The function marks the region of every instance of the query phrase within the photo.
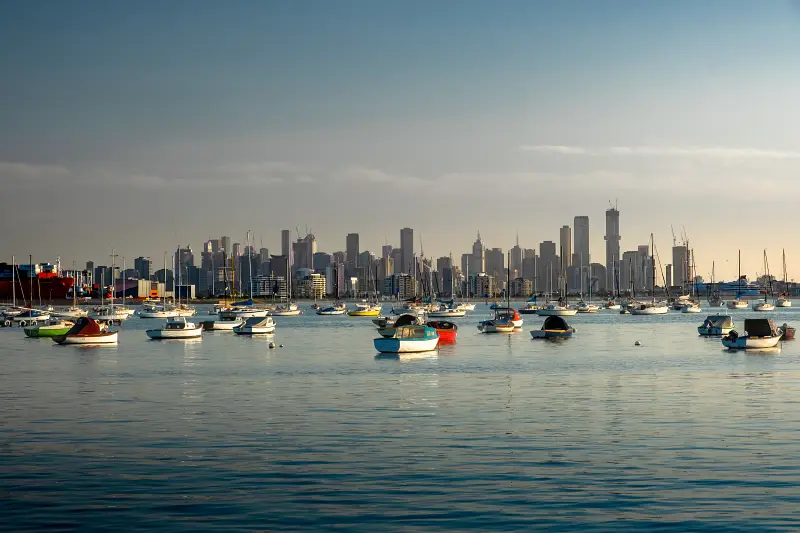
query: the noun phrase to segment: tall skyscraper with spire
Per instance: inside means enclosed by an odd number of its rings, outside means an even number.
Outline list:
[[[516,241],[516,245],[509,250],[509,268],[512,279],[516,279],[518,277],[522,277],[522,265],[524,256],[523,249],[519,245],[519,237],[517,231]]]
[[[470,272],[475,274],[485,272],[486,266],[486,249],[481,240],[480,233],[478,230],[477,236],[477,240],[473,243],[472,256],[469,267]]]
[[[620,243],[621,237],[619,234],[619,212],[615,205],[606,210],[606,233],[604,238],[606,242],[606,263],[607,287],[614,287],[614,273],[619,272],[620,264]]]

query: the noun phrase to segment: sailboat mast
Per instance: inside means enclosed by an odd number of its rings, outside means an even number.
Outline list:
[[[15,287],[16,283],[15,274],[16,267],[15,262],[15,257],[13,254],[12,256],[12,304],[15,309],[16,307],[16,296]]]

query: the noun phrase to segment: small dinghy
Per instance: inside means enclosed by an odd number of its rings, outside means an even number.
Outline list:
[[[796,329],[794,327],[790,326],[785,322],[779,329],[782,334],[781,340],[793,340],[795,336]]]
[[[732,317],[728,315],[709,315],[701,326],[698,326],[698,334],[702,336],[721,336],[729,334],[735,327]]]
[[[570,338],[575,332],[575,328],[571,327],[561,316],[548,316],[540,330],[533,330],[530,332],[533,339],[548,338]]]
[[[373,343],[376,350],[381,353],[414,353],[430,351],[437,348],[439,341],[439,336],[435,329],[430,327],[417,325],[409,325],[396,328],[394,335],[389,338],[382,337],[374,339]]]
[[[241,325],[233,328],[234,333],[241,335],[271,334],[274,333],[276,326],[272,318],[268,316],[269,317],[253,317],[249,318]]]
[[[164,326],[160,328],[146,330],[146,333],[149,338],[156,340],[201,338],[203,328],[199,325],[192,322],[187,322],[185,317],[173,317],[168,319]]]
[[[326,316],[335,316],[344,315],[346,311],[346,306],[342,303],[334,303],[336,304],[323,308],[319,308],[316,312],[317,315]]]
[[[745,331],[744,335],[740,335],[734,330],[721,339],[724,347],[731,349],[755,349],[772,348],[778,345],[781,339],[782,334],[775,325],[773,321],[768,319],[745,319],[744,326]]]
[[[118,341],[118,331],[110,332],[93,319],[88,317],[80,317],[73,327],[63,335],[53,337],[54,342],[62,345],[73,344],[87,345],[108,344],[116,344]]]
[[[382,337],[389,338],[393,337],[397,328],[412,325],[421,325],[422,323],[420,319],[416,315],[410,314],[399,315],[397,319],[390,323],[388,323],[383,327],[378,327],[378,332]]]
[[[435,329],[439,336],[440,343],[455,343],[458,329],[457,325],[449,321],[441,320],[439,321],[430,321],[426,323],[427,326]]]

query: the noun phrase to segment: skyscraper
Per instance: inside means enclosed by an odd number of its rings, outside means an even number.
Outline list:
[[[472,250],[472,255],[469,266],[469,271],[475,274],[483,272],[486,270],[486,249],[481,240],[480,233],[478,232],[476,241],[474,242]]]
[[[220,247],[229,257],[232,253],[232,241],[230,237],[226,236],[222,236],[220,239]]]
[[[414,270],[413,264],[414,258],[414,242],[413,229],[409,228],[402,228],[400,232],[400,239],[402,254],[402,273],[412,273]]]
[[[562,269],[565,269],[572,265],[572,237],[571,228],[567,225],[560,227],[560,246],[562,261]]]
[[[138,257],[134,259],[134,269],[139,273],[139,279],[145,280],[149,280],[151,275],[152,267],[152,263],[149,257]]]
[[[678,286],[686,288],[688,285],[688,251],[686,246],[674,246],[672,249],[672,281],[674,286]]]
[[[524,257],[524,251],[519,245],[519,240],[517,234],[516,244],[510,251],[509,267],[511,271],[512,280],[518,277],[522,277],[522,265]]]
[[[501,248],[493,248],[485,252],[485,270],[487,274],[495,278],[498,287],[501,287],[503,282],[506,278],[505,259],[505,255]]]
[[[559,262],[559,258],[556,252],[556,244],[551,241],[544,241],[540,243],[539,254],[539,259],[537,262],[537,290],[544,292],[553,291],[558,292]]]
[[[604,238],[606,242],[606,265],[607,281],[606,286],[610,287],[614,285],[613,280],[614,272],[618,271],[620,267],[620,242],[621,238],[619,234],[619,211],[614,207],[610,207],[606,212],[606,233]]]
[[[591,261],[589,247],[589,216],[576,216],[574,219],[573,257],[572,262],[576,264],[590,265]]]
[[[355,270],[358,266],[358,257],[360,252],[359,245],[359,233],[351,233],[346,236],[346,265],[350,270],[347,271],[355,273]]]
[[[291,235],[290,230],[281,230],[281,255],[288,257],[291,251]]]

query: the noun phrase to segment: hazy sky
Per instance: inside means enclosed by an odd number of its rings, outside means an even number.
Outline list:
[[[772,272],[779,271],[780,249],[786,246],[791,276],[800,276],[796,231],[800,201],[800,6],[790,1],[539,2],[521,1],[170,1],[45,2],[9,1],[0,3],[0,181],[1,260],[33,253],[36,260],[107,261],[112,246],[128,257],[152,255],[224,234],[242,242],[248,228],[271,250],[279,250],[279,229],[310,226],[324,251],[343,250],[346,232],[360,232],[362,248],[378,252],[385,239],[397,247],[403,225],[422,233],[426,255],[468,252],[478,229],[488,247],[511,247],[517,231],[525,248],[558,238],[558,228],[578,215],[590,216],[592,261],[604,263],[604,213],[610,199],[619,203],[623,251],[645,243],[653,231],[664,263],[670,261],[671,225],[686,230],[695,248],[700,273],[707,275],[715,259],[719,276],[735,277],[737,248],[742,247],[744,269],[752,275],[760,269],[762,248],[770,250]]]

